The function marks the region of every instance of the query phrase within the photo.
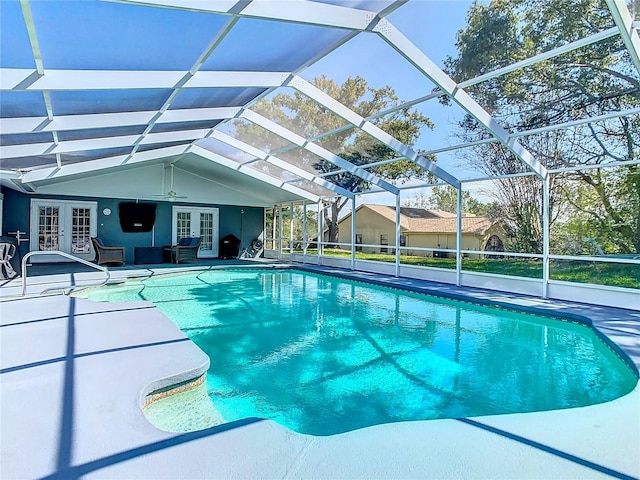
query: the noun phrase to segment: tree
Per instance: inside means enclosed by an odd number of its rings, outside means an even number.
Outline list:
[[[294,205],[293,210],[293,236],[294,240],[299,241],[304,238],[305,213],[303,207],[298,205]],[[318,228],[316,212],[312,210],[307,210],[306,215],[306,221],[307,239],[315,238],[317,235],[317,228]]]
[[[434,186],[431,191],[431,195],[427,196],[421,193],[417,195],[413,199],[404,201],[403,206],[411,207],[441,210],[452,213],[456,213],[457,209],[457,189],[450,186]],[[463,191],[462,198],[462,212],[475,215],[485,215],[487,211],[485,205],[473,197],[469,191]]]
[[[616,36],[486,81],[469,88],[471,94],[510,131],[520,131],[631,108],[640,104],[640,80],[620,38]],[[457,35],[458,56],[446,60],[446,69],[458,81],[475,77],[614,26],[609,10],[603,0],[493,0],[487,5],[476,2],[469,11],[466,28]],[[564,209],[578,210],[593,223],[600,226],[599,236],[610,238],[611,251],[640,252],[640,189],[637,182],[637,166],[616,168],[615,181],[601,169],[579,171],[551,178],[551,221],[567,217],[557,215]],[[617,118],[521,138],[522,143],[548,168],[582,165],[605,165],[610,162],[636,159],[640,143],[640,117]],[[532,236],[528,247],[539,251],[542,234],[542,183],[538,180],[522,177],[498,181],[498,194],[516,234],[523,240]],[[475,147],[466,159],[490,176],[523,172],[523,165],[505,148],[497,143]],[[469,116],[461,123],[458,135],[468,142],[487,137],[487,133]],[[581,198],[597,201],[601,205],[580,209],[572,194],[577,185],[592,193]]]
[[[317,142],[324,148],[356,165],[360,165],[399,158],[397,153],[364,132],[350,128],[339,130],[347,122],[297,91],[292,94],[280,93],[269,99],[264,99],[254,105],[254,110],[302,136],[311,139],[335,130],[333,134],[319,138]],[[312,80],[315,86],[365,118],[398,104],[399,100],[391,87],[373,88],[361,77],[348,78],[341,86],[323,75]],[[324,174],[339,170],[334,164],[301,149],[291,149],[284,140],[256,125],[236,121],[235,128],[239,138],[267,151],[276,152],[278,156],[299,166],[317,173]],[[374,124],[406,145],[412,146],[419,136],[422,128],[434,128],[429,119],[417,111],[405,108],[383,117],[372,120]],[[400,182],[415,178],[426,178],[430,173],[407,159],[368,168],[368,171],[384,179]],[[348,199],[336,198],[328,202],[323,212],[325,227],[328,231],[329,242],[338,242],[338,218]],[[342,172],[324,177],[329,181],[351,192],[365,191],[369,186],[368,182],[348,172]],[[265,163],[259,167],[266,172],[283,177],[282,172],[272,165]]]
[[[595,242],[604,252],[637,253],[640,242],[640,220],[637,190],[640,190],[640,168],[633,166],[631,175],[628,168],[600,170],[590,175],[588,179],[597,178],[596,182],[592,184],[584,181],[571,180],[563,183],[563,192],[571,208],[570,214],[565,216],[558,232],[560,239],[571,242],[563,249],[569,253],[590,253]],[[588,238],[590,245],[583,245]]]

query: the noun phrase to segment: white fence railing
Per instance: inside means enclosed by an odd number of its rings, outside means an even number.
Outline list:
[[[451,266],[447,268],[401,263],[397,273],[399,277],[425,280],[498,291],[504,291],[540,297],[545,294],[544,279],[496,273],[491,273],[461,269],[459,279],[456,269]],[[549,279],[547,285],[546,296],[551,299],[566,300],[636,310],[640,310],[640,293],[638,289],[588,283],[571,282]],[[395,264],[389,261],[369,260],[357,259],[353,263],[350,255],[343,256],[308,254],[297,252],[279,256],[276,250],[267,255],[271,258],[285,258],[295,262],[320,265],[338,268],[390,275],[396,275]],[[548,255],[550,260],[600,262],[640,265],[640,259],[591,256]],[[535,259],[540,261],[542,270],[543,255],[511,252],[480,252],[472,250],[461,250],[462,255],[480,254],[494,256]],[[447,249],[424,249],[426,251],[446,251],[455,255],[455,250]],[[412,250],[416,247],[400,247],[400,249]],[[396,247],[389,246],[390,251]]]

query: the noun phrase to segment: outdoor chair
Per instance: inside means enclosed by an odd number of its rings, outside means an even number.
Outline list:
[[[100,265],[103,264],[110,264],[112,263],[121,265],[125,265],[125,248],[118,246],[105,246],[101,239],[93,237],[91,239],[96,255],[95,262]]]
[[[15,254],[17,249],[15,245],[11,243],[0,243],[0,279],[10,279],[18,275],[11,264],[11,261]]]
[[[168,246],[163,247],[165,252],[169,253],[170,261],[177,264],[186,261],[196,261],[201,242],[201,237],[185,237],[180,239],[176,245]]]

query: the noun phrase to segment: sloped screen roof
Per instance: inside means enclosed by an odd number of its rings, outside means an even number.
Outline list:
[[[640,67],[637,27],[622,1],[606,0],[612,14],[604,29],[567,45],[544,49],[515,65],[493,69],[478,77],[457,83],[443,71],[442,58],[432,59],[433,38],[422,29],[431,24],[436,29],[437,19],[419,17],[428,2],[447,9],[446,2],[395,1],[224,1],[206,2],[171,0],[107,1],[7,0],[0,2],[0,170],[18,187],[26,183],[36,189],[39,181],[53,182],[122,165],[153,162],[177,162],[190,153],[288,191],[292,199],[316,199],[338,195],[349,196],[367,189],[396,193],[407,184],[383,179],[371,168],[405,160],[430,175],[421,176],[417,184],[444,183],[458,186],[463,175],[438,155],[466,145],[438,144],[434,133],[447,127],[446,122],[424,129],[423,141],[411,147],[393,136],[393,115],[410,106],[429,116],[444,107],[471,117],[486,128],[486,138],[480,141],[501,143],[521,161],[522,171],[544,176],[548,167],[520,142],[520,138],[555,126],[516,132],[503,128],[508,119],[493,118],[480,98],[464,90],[518,68],[529,68],[536,63],[615,36],[624,42],[631,75],[637,78]],[[347,100],[331,96],[331,91],[310,81],[322,74],[341,82],[340,61],[346,71],[363,61],[376,62],[383,82],[403,98],[369,115],[344,106]],[[316,107],[302,121],[255,104],[260,99],[272,100],[280,93],[314,100]],[[385,161],[362,156],[357,143],[367,144],[368,151],[389,150]],[[359,188],[344,189],[349,177],[366,180]],[[617,114],[638,115],[638,109]],[[352,141],[348,150],[337,148]],[[439,102],[448,97],[448,107]]]

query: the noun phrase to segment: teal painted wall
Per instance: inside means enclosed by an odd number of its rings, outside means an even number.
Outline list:
[[[31,199],[51,199],[93,201],[97,201],[97,234],[108,245],[124,246],[126,250],[126,262],[132,265],[134,261],[134,246],[150,246],[152,242],[152,232],[131,233],[122,231],[118,215],[120,203],[129,200],[102,198],[59,196],[28,195],[2,186],[1,190],[4,195],[2,235],[6,235],[19,229],[29,235],[29,220]],[[243,240],[241,248],[249,247],[252,240],[262,235],[264,209],[259,207],[197,204],[182,204],[178,202],[160,202],[144,201],[156,204],[156,221],[154,226],[155,246],[171,245],[171,223],[172,207],[180,205],[192,207],[212,207],[219,208],[220,217],[219,222],[220,238],[232,234]],[[21,243],[20,252],[22,256],[29,251],[29,243]],[[108,207],[112,213],[107,217],[101,212]]]

